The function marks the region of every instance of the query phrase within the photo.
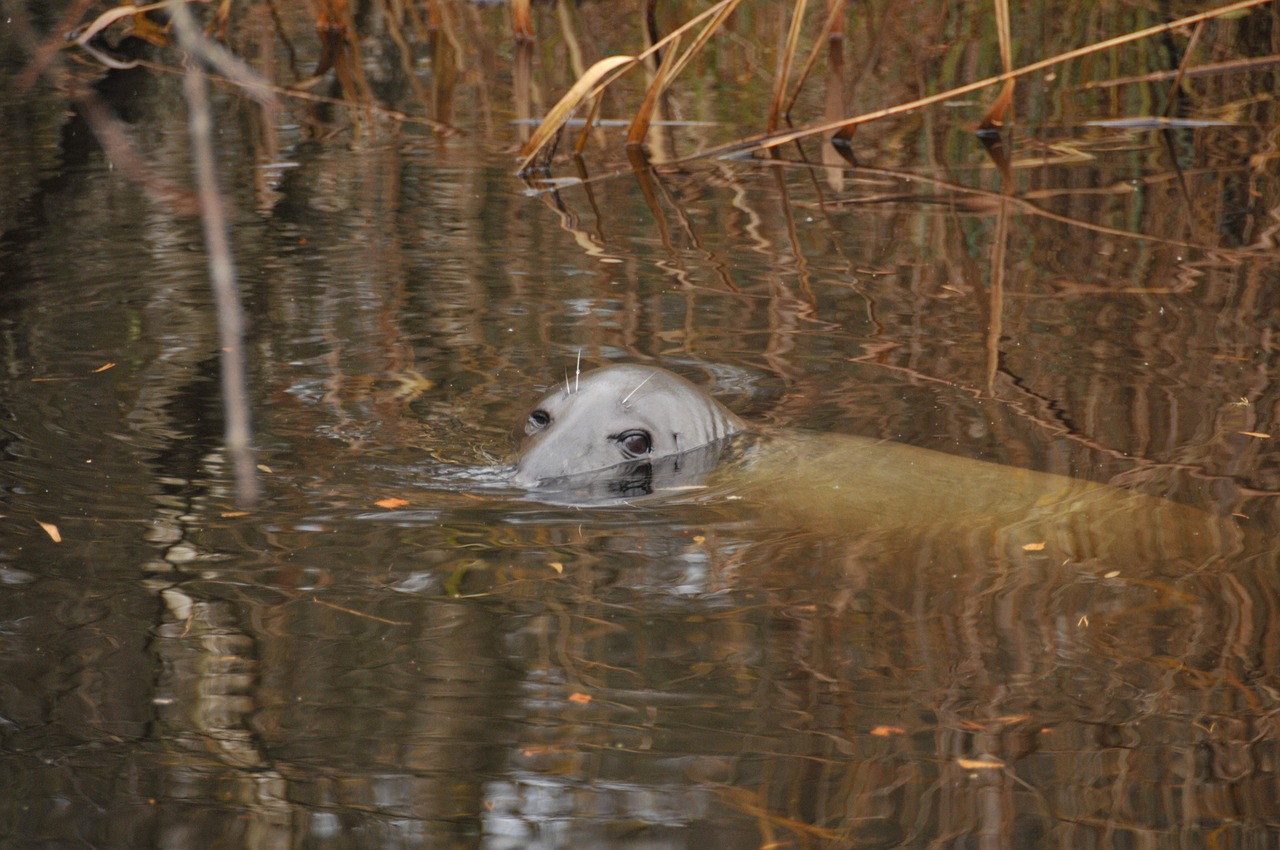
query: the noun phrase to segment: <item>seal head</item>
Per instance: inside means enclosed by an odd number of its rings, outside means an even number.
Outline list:
[[[591,371],[562,385],[539,401],[525,419],[513,483],[528,488],[555,485],[557,481],[612,470],[618,471],[620,480],[634,481],[652,471],[654,463],[680,457],[722,441],[744,429],[743,421],[700,389],[679,376],[656,367],[637,365],[614,365]]]

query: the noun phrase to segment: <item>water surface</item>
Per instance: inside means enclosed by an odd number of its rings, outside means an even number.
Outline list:
[[[797,155],[628,170],[615,148],[595,152],[591,182],[549,191],[513,176],[518,112],[504,66],[491,62],[462,83],[453,118],[468,133],[443,139],[412,126],[312,140],[295,111],[281,115],[267,145],[247,101],[216,88],[222,173],[245,309],[259,504],[241,506],[224,444],[218,345],[199,221],[158,199],[156,185],[189,181],[181,79],[141,69],[93,77],[151,169],[150,183],[119,166],[52,82],[2,100],[0,143],[11,176],[0,222],[0,704],[0,833],[4,847],[578,847],[1271,846],[1278,828],[1280,648],[1274,497],[1280,489],[1275,361],[1280,270],[1273,244],[1278,192],[1274,105],[1236,101],[1238,122],[1157,129],[1085,122],[1131,116],[1153,89],[1026,91],[1011,145],[1010,187],[970,131],[982,108],[958,103],[863,135],[863,166],[822,167]],[[1195,570],[1139,560],[1114,570],[1029,556],[1016,567],[964,536],[940,546],[946,516],[918,515],[916,533],[872,547],[853,530],[766,521],[733,498],[685,497],[593,506],[555,505],[501,484],[513,429],[542,391],[583,363],[658,362],[698,381],[762,429],[853,433],[1129,488],[1207,510],[1251,540]],[[1231,88],[1275,90],[1271,70],[1200,86],[1193,107],[1230,100]],[[876,69],[865,96],[893,102],[904,82]],[[502,26],[485,11],[453,6],[456,26]],[[1220,29],[1215,46],[1249,56],[1249,38]],[[607,29],[605,12],[582,7],[583,27]],[[1167,67],[1140,52],[1123,74]],[[721,111],[748,97],[722,81]],[[550,91],[565,72],[540,59]],[[6,41],[6,74],[26,56]]]

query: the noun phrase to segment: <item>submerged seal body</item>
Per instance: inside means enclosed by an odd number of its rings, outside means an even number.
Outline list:
[[[1204,511],[1127,489],[947,454],[909,445],[851,435],[790,431],[752,435],[732,462],[723,464],[720,451],[729,438],[748,430],[743,421],[696,386],[664,369],[639,365],[617,365],[598,369],[566,382],[539,401],[528,415],[512,482],[543,498],[573,502],[646,495],[661,490],[685,490],[710,482],[705,498],[728,495],[764,522],[894,548],[909,538],[916,549],[944,562],[957,550],[1011,553],[1020,560],[1030,551],[1066,562],[1094,561],[1111,569],[1154,560],[1184,569],[1218,558],[1238,544],[1239,526]]]
[[[525,420],[514,483],[523,487],[533,487],[585,475],[641,469],[661,460],[673,460],[718,443],[745,429],[743,421],[692,383],[664,369],[641,365],[615,365],[594,370],[562,384],[538,402]]]

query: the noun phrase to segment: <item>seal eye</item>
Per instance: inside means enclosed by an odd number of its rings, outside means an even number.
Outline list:
[[[649,454],[652,447],[650,435],[646,431],[634,430],[623,433],[614,439],[622,447],[623,451],[631,457],[637,457]]]
[[[551,416],[545,411],[541,409],[536,409],[530,413],[526,421],[524,431],[526,436],[531,436],[549,425],[551,421]]]

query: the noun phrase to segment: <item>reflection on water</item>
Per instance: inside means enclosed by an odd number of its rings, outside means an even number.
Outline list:
[[[1081,128],[1085,106],[1037,97],[1009,145],[1016,192],[1005,196],[964,118],[940,110],[909,128],[868,128],[860,156],[891,166],[816,173],[798,158],[667,168],[530,195],[512,176],[504,122],[464,141],[416,136],[308,143],[290,126],[267,144],[255,119],[220,125],[250,337],[256,443],[267,497],[253,512],[237,510],[222,440],[217,351],[198,223],[156,201],[153,181],[185,182],[185,128],[177,80],[125,71],[99,85],[154,170],[151,183],[121,172],[51,90],[21,101],[1,95],[0,142],[16,178],[0,216],[0,828],[4,847],[583,847],[1266,846],[1277,829],[1280,579],[1277,571],[1276,330],[1274,106],[1240,99],[1252,118],[1238,126],[1184,125],[1166,137],[1130,126]],[[546,387],[565,378],[580,350],[586,363],[655,360],[695,377],[765,431],[844,431],[1096,482],[1117,482],[1150,497],[1101,522],[1122,555],[1106,561],[1017,545],[971,514],[981,494],[962,479],[915,497],[880,478],[895,524],[863,525],[785,470],[752,491],[721,478],[669,498],[633,498],[644,486],[595,504],[535,497],[503,485],[511,428]],[[1210,514],[1227,530],[1211,555],[1147,530]],[[430,95],[459,119],[494,91],[457,99],[438,77]],[[474,8],[448,6],[450,33],[484,23]],[[1041,521],[1072,540],[1097,531]],[[1069,90],[1099,110],[1096,91]]]

